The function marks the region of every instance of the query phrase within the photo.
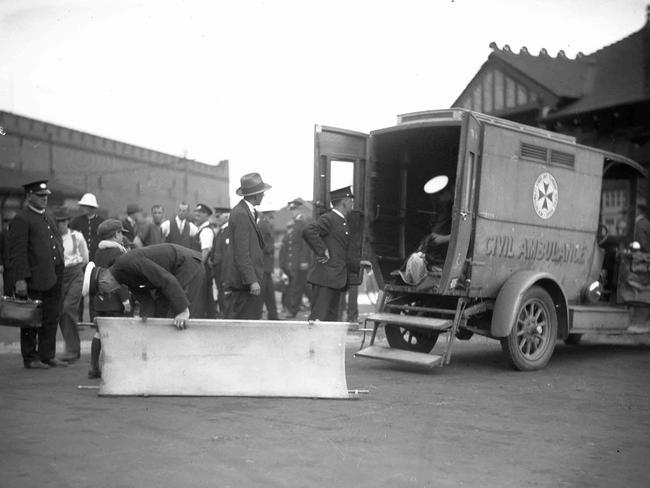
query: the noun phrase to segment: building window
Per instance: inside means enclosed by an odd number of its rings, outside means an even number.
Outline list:
[[[482,112],[482,86],[480,85],[474,89],[473,98],[473,106],[475,111]]]
[[[494,72],[494,108],[496,111],[503,110],[504,106],[504,81],[502,72],[498,70]]]
[[[506,80],[506,107],[511,108],[515,107],[515,85],[514,81],[510,78],[506,76],[505,82]]]
[[[493,95],[492,97],[494,87],[493,84],[493,72],[487,72],[483,81],[483,85],[484,91],[483,90],[484,104],[484,113],[491,113],[493,109],[493,103],[492,105]]]
[[[519,85],[517,85],[517,105],[524,105],[528,103],[528,99],[526,90],[523,86]]]

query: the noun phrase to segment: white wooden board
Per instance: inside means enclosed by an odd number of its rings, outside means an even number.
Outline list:
[[[335,398],[349,398],[345,373],[345,345],[348,323],[318,322],[311,324],[304,322],[205,320],[189,320],[187,330],[176,330],[171,319],[109,318],[96,318],[101,337],[103,361],[99,395],[241,396]]]

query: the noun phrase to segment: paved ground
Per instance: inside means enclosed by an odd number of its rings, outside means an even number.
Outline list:
[[[76,386],[98,384],[86,378],[88,357],[86,341],[82,361],[67,368],[38,371],[23,369],[19,355],[10,345],[0,357],[0,487],[240,487],[330,486],[390,487],[525,486],[650,487],[650,350],[647,346],[590,344],[573,347],[559,345],[549,366],[541,372],[519,374],[506,368],[498,344],[481,339],[459,344],[450,366],[428,372],[352,357],[360,336],[350,333],[347,359],[348,387],[370,390],[358,400],[342,401],[290,399],[153,397],[106,398]]]

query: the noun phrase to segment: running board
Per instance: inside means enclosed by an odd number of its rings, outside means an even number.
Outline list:
[[[389,324],[409,327],[414,327],[426,329],[442,330],[446,330],[451,328],[453,324],[453,320],[419,316],[408,315],[387,313],[372,313],[365,319],[368,321],[372,321],[377,323],[384,322]]]
[[[443,356],[414,352],[382,346],[373,345],[359,351],[353,355],[356,356],[384,360],[397,363],[421,366],[431,368],[438,366],[442,366]]]

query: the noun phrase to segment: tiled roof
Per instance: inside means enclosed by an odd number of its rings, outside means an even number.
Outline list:
[[[595,67],[592,78],[588,80],[584,96],[575,102],[554,113],[549,114],[549,118],[556,118],[650,99],[650,80],[644,67],[650,60],[650,22],[643,29],[584,58],[593,61]]]
[[[513,53],[507,45],[500,49],[494,44],[490,44],[493,50],[486,64],[492,62],[504,63],[524,76],[539,84],[562,100],[563,105],[555,107],[555,111],[550,112],[546,119],[554,119],[614,106],[642,101],[650,99],[650,6],[648,12],[648,20],[643,28],[619,41],[588,55],[579,54],[575,59],[569,59],[561,52],[555,57],[549,56],[545,49],[538,55],[530,55],[524,46],[519,53]]]
[[[584,95],[591,62],[584,58],[570,59],[562,56],[552,57],[545,55],[534,56],[529,54],[525,51],[518,54],[512,52],[508,49],[502,50],[497,49],[490,54],[490,58],[499,59],[540,84],[559,97],[578,98]]]

